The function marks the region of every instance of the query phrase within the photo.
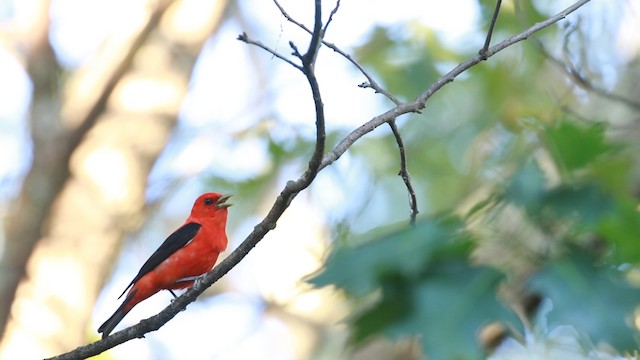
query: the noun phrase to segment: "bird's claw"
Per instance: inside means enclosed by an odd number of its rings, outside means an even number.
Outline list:
[[[200,287],[202,283],[205,276],[204,274],[199,276],[195,279],[193,287]]]

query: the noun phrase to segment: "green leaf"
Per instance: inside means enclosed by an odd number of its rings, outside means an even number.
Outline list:
[[[585,184],[579,186],[561,185],[551,190],[546,193],[543,201],[545,206],[549,208],[554,216],[561,218],[573,217],[577,216],[578,222],[583,228],[592,229],[596,227],[603,218],[609,214],[614,209],[615,205],[614,199],[595,184]]]
[[[637,245],[640,238],[640,213],[637,209],[637,202],[633,199],[627,200],[619,200],[615,209],[603,220],[598,229],[599,234],[604,237],[607,241],[613,245],[612,250],[612,257],[619,262],[628,262],[636,265],[640,264],[640,246]]]
[[[406,277],[415,277],[422,273],[434,259],[450,253],[465,254],[469,253],[470,245],[468,241],[455,241],[463,239],[461,222],[456,218],[446,218],[419,222],[415,228],[406,228],[360,245],[355,247],[337,247],[329,256],[323,270],[309,281],[316,286],[320,287],[328,285],[333,285],[344,290],[352,296],[363,296],[372,292],[380,286],[380,279],[392,274],[399,274]]]
[[[477,335],[482,327],[492,321],[503,320],[513,321],[514,317],[496,298],[497,288],[503,279],[503,275],[495,270],[470,266],[461,258],[460,261],[440,262],[425,276],[405,296],[411,299],[409,314],[387,328],[384,332],[393,338],[411,334],[421,334],[424,351],[430,359],[471,359],[480,358],[482,352],[477,342]]]
[[[396,279],[388,278],[379,285],[382,287],[382,296],[378,302],[368,309],[355,314],[349,321],[353,332],[350,339],[353,343],[358,344],[363,342],[373,336],[387,332],[387,329],[402,319],[410,318],[414,316],[412,306],[412,298],[406,295],[412,291],[410,283],[401,277],[394,278]],[[413,333],[407,334],[392,334],[397,336],[408,335],[412,335]]]
[[[469,240],[462,231],[462,225],[458,219],[449,217],[420,222],[417,226],[388,234],[378,239],[353,247],[338,247],[330,255],[322,272],[309,281],[317,286],[334,285],[356,298],[376,293],[377,297],[371,307],[357,313],[348,320],[352,330],[352,341],[358,344],[380,334],[393,338],[421,335],[425,353],[432,359],[466,359],[479,358],[481,352],[475,338],[482,325],[500,319],[510,319],[512,315],[496,300],[496,289],[503,278],[503,274],[488,268],[468,266],[468,257],[471,249]]]
[[[613,193],[622,196],[627,196],[632,186],[632,175],[634,167],[632,158],[624,153],[620,153],[615,156],[609,156],[593,163],[589,165],[590,171],[589,176],[602,187]]]
[[[544,135],[547,141],[547,145],[557,164],[568,171],[573,171],[584,167],[595,160],[599,157],[615,149],[615,147],[606,142],[604,133],[605,127],[601,124],[580,125],[574,121],[564,120],[558,123],[553,127],[548,128]]]
[[[535,161],[528,161],[525,165],[520,168],[511,179],[507,187],[505,195],[505,199],[516,205],[523,207],[531,215],[537,214],[541,205],[541,201],[545,194],[545,187],[546,179],[544,174],[538,165]]]
[[[524,209],[531,218],[544,226],[544,220],[564,221],[572,220],[579,230],[594,230],[604,218],[608,217],[616,206],[616,202],[612,194],[594,182],[584,182],[564,183],[550,189],[545,189],[546,177],[535,161],[529,161],[516,172],[510,180],[505,192],[505,200]]]
[[[606,341],[620,351],[630,350],[638,345],[634,340],[634,331],[626,324],[640,300],[640,289],[633,287],[625,280],[622,272],[616,270],[594,266],[591,260],[584,256],[575,256],[551,263],[544,269],[534,276],[531,281],[531,288],[549,297],[553,304],[553,310],[547,315],[551,325],[572,325],[589,336],[595,342]]]
[[[371,308],[361,312],[352,321],[354,343],[360,343],[379,333],[394,339],[415,335],[420,335],[425,353],[432,359],[471,359],[480,358],[481,350],[477,343],[476,337],[482,326],[499,319],[514,320],[513,315],[504,308],[496,298],[496,290],[504,276],[493,269],[472,267],[462,261],[440,262],[432,268],[433,272],[424,276],[416,283],[411,284],[401,278],[389,279],[384,283],[381,300]]]

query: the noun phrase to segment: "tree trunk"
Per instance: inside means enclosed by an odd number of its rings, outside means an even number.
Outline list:
[[[92,62],[72,75],[60,87],[61,72],[48,40],[48,3],[44,1],[40,22],[26,61],[34,86],[30,120],[33,143],[33,164],[6,220],[6,245],[0,267],[0,334],[4,335],[0,344],[0,358],[39,358],[69,350],[85,342],[93,305],[118,253],[123,235],[138,227],[144,217],[144,194],[148,172],[164,147],[175,125],[181,101],[186,93],[191,70],[204,43],[221,21],[227,1],[148,1],[145,16],[125,25],[122,21]],[[184,23],[185,14],[191,21]]]

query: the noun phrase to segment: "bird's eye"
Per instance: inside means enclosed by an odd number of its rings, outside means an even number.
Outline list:
[[[213,204],[213,200],[210,198],[205,198],[204,201],[205,205],[209,205]]]

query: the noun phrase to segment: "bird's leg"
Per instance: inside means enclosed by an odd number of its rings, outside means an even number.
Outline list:
[[[177,297],[177,296],[171,289],[167,289],[171,294],[172,296],[173,294],[174,299],[171,300],[172,303]]]
[[[176,283],[185,282],[192,282],[194,283],[190,286],[193,287],[200,286],[202,279],[206,274],[207,273],[197,276],[191,276],[182,278],[176,281]]]

